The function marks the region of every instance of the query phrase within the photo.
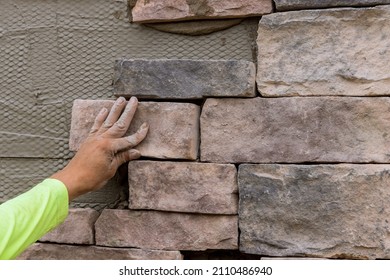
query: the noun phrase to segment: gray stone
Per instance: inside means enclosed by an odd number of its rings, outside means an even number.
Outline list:
[[[97,245],[113,247],[133,247],[145,249],[174,250],[192,250],[196,251],[210,249],[237,249],[238,245],[238,216],[188,214],[167,212],[147,211],[115,210],[105,209],[100,216],[95,225]]]
[[[270,165],[241,165],[239,169],[239,187],[240,199],[239,210],[240,240],[240,250],[247,253],[271,256],[306,256],[311,257],[369,259],[390,258],[390,244],[389,239],[390,227],[389,223],[390,207],[388,202],[390,198],[390,165],[282,165],[272,164]]]
[[[136,59],[129,60],[117,60],[115,66],[114,83],[113,81],[114,91],[116,96],[134,96],[146,98],[195,99],[210,96],[231,96],[251,97],[255,96],[255,76],[256,70],[253,62],[237,60],[172,60],[160,59],[156,60]]]
[[[201,160],[206,162],[235,163],[249,162],[256,163],[267,163],[330,162],[336,162],[367,163],[372,162],[383,163],[390,162],[390,99],[383,97],[362,98],[358,97],[313,97],[309,98],[265,98],[243,99],[208,99],[203,107],[201,119]]]
[[[95,246],[79,246],[39,243],[35,243],[20,255],[17,259],[22,260],[181,260],[183,257],[179,251],[171,251],[149,250],[122,248],[111,248]]]
[[[100,214],[96,210],[92,209],[69,209],[69,213],[68,216],[64,222],[56,228],[41,238],[40,241],[45,242],[63,243],[72,244],[94,244],[94,224]]]
[[[195,160],[197,157],[199,143],[199,119],[200,109],[198,105],[187,103],[174,103],[168,102],[164,103],[150,102],[140,102],[137,110],[127,135],[133,133],[140,127],[143,122],[148,122],[150,128],[147,136],[137,147],[143,156],[155,158],[170,159],[184,159]],[[107,100],[75,100],[72,112],[72,118],[69,147],[73,150],[77,150],[88,135],[97,114],[104,107],[110,109],[114,102]]]
[[[390,94],[390,73],[388,63],[390,56],[389,48],[390,28],[390,6],[379,6],[375,8],[355,9],[350,8],[342,9],[317,10],[277,13],[262,17],[259,25],[257,42],[258,48],[258,61],[257,84],[258,89],[263,96],[305,96],[320,95],[381,96]]]
[[[211,34],[211,33],[223,30],[232,27],[241,23],[243,19],[226,19],[222,20],[199,20],[191,21],[175,22],[157,23],[153,23],[145,24],[145,26],[164,32],[186,35],[190,35],[194,36]]]
[[[133,161],[129,163],[129,209],[147,209],[180,212],[195,213],[218,214],[237,214],[238,202],[236,175],[236,170],[235,165],[206,163],[176,162]]]
[[[138,0],[132,11],[132,20],[135,22],[156,22],[177,21],[199,19],[230,18],[238,18],[254,16],[258,16],[272,12],[272,0],[246,0],[242,1],[230,0],[205,0],[201,1],[197,0],[170,0],[160,1]]]
[[[390,4],[390,0],[352,0],[354,1],[348,0],[275,0],[276,7],[277,11],[295,10],[308,9],[319,8],[342,7],[353,7],[368,6],[372,6],[384,4]]]

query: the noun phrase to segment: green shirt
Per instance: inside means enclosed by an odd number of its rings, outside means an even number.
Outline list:
[[[54,179],[46,179],[27,192],[0,205],[0,259],[13,259],[23,252],[26,248],[48,232],[64,221],[68,213],[68,193],[66,187],[61,181]]]

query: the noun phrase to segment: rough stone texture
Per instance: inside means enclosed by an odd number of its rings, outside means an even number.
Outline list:
[[[256,71],[254,63],[248,61],[226,60],[153,60],[133,59],[131,60],[117,60],[115,65],[114,82],[113,81],[115,96],[132,96],[152,98],[160,98],[191,99],[200,98],[208,96],[232,96],[251,97],[255,96],[255,75]]]
[[[308,9],[318,8],[341,7],[348,7],[371,6],[385,4],[390,4],[390,0],[353,0],[355,1],[347,0],[275,0],[276,8],[279,11],[293,10]]]
[[[144,24],[148,27],[153,28],[160,31],[177,34],[190,35],[196,36],[201,35],[205,35],[232,27],[242,22],[242,19],[226,19],[224,20],[202,20],[188,21],[178,22],[154,23]]]
[[[267,163],[286,162],[290,163],[299,162],[344,162],[361,163],[372,162],[385,163],[390,161],[390,99],[383,97],[362,98],[358,97],[314,97],[310,98],[265,98],[243,99],[208,99],[203,107],[201,119],[201,160],[215,162],[250,162]]]
[[[249,253],[271,256],[309,256],[331,258],[390,258],[389,221],[390,207],[388,202],[390,198],[390,165],[272,165],[241,165],[239,169],[239,187],[240,199],[239,212],[240,218],[239,223],[241,232],[240,239],[240,250]]]
[[[261,260],[328,260],[325,258],[316,258],[300,257],[261,257]]]
[[[60,225],[56,228],[41,238],[40,241],[45,242],[63,243],[72,244],[94,244],[94,225],[100,213],[93,209],[69,209],[69,214],[65,221]]]
[[[229,0],[172,0],[160,1],[138,0],[132,11],[132,20],[135,22],[156,22],[177,21],[197,19],[230,18],[238,18],[254,16],[258,16],[272,12],[272,0],[247,0],[243,1]]]
[[[96,246],[77,246],[53,244],[35,243],[20,255],[17,259],[22,260],[180,260],[183,258],[180,252],[176,251],[144,250],[140,249],[109,248]]]
[[[200,109],[197,105],[186,103],[172,103],[140,102],[130,128],[127,134],[132,134],[140,127],[143,122],[148,122],[150,127],[147,137],[137,147],[143,156],[155,158],[180,159],[186,159],[195,160],[197,157],[199,141],[199,119]],[[102,107],[110,109],[114,102],[107,100],[75,100],[72,112],[72,118],[69,147],[73,150],[77,150],[88,134],[96,116]]]
[[[166,162],[142,161],[133,161],[129,163],[129,209],[148,209],[179,212],[197,213],[218,214],[237,214],[238,201],[236,175],[237,171],[234,165],[206,163]]]
[[[176,250],[192,250],[197,251],[209,249],[236,249],[238,246],[238,216],[209,215],[203,215],[163,212],[149,211],[114,210],[108,209],[103,211],[95,225],[96,235],[96,244],[99,245],[113,247],[133,247],[147,249]]]
[[[258,46],[258,66],[257,83],[259,92],[265,96],[291,96],[332,95],[369,96],[390,95],[390,75],[388,63],[390,56],[389,48],[390,26],[390,6],[380,6],[375,8],[357,9],[350,9],[311,10],[294,12],[278,13],[262,17],[259,25],[257,42]]]

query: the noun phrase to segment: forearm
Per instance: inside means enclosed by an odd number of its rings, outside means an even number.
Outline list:
[[[52,179],[47,179],[36,186],[29,191],[19,196],[0,205],[0,259],[13,259],[29,246],[49,231],[64,221],[68,212],[68,193],[64,184],[58,180]]]

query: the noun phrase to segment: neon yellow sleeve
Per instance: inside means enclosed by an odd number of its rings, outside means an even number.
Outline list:
[[[13,259],[23,252],[26,248],[52,229],[64,221],[68,213],[68,193],[66,187],[61,181],[54,179],[46,179],[27,192],[16,197],[0,205],[0,259]]]

